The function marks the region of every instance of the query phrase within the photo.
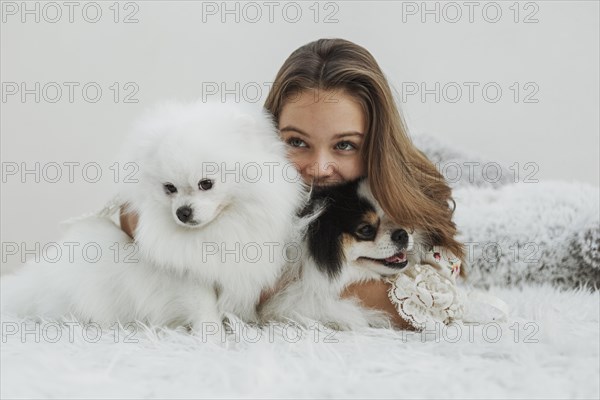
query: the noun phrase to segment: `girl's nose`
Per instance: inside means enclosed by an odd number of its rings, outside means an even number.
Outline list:
[[[311,161],[307,168],[307,173],[311,178],[317,180],[321,180],[333,176],[335,172],[336,168],[335,161],[330,157],[322,153],[321,153]]]

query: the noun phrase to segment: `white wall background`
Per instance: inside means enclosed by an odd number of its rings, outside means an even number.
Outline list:
[[[599,5],[598,1],[474,2],[472,17],[465,3],[426,2],[426,8],[440,12],[421,15],[425,2],[359,1],[276,3],[271,22],[267,5],[258,1],[251,6],[229,1],[226,7],[240,11],[224,15],[225,23],[221,21],[222,2],[167,1],[103,2],[77,2],[71,17],[65,3],[26,2],[27,14],[20,2],[2,2],[1,51],[1,155],[5,174],[15,165],[32,169],[38,161],[42,170],[52,162],[61,165],[62,178],[52,184],[40,173],[40,183],[35,182],[35,174],[3,176],[1,199],[2,241],[31,243],[57,240],[59,221],[100,207],[113,194],[113,171],[109,169],[116,151],[132,120],[145,108],[164,98],[192,99],[202,95],[205,84],[263,88],[258,104],[263,102],[269,85],[285,58],[298,46],[321,37],[343,37],[370,49],[396,90],[424,83],[429,90],[440,84],[439,103],[431,93],[422,100],[419,93],[399,99],[413,135],[427,133],[441,137],[507,167],[518,161],[522,174],[532,173],[523,164],[533,161],[538,167],[535,178],[580,181],[599,186]],[[89,184],[82,175],[82,165],[96,161],[102,168],[102,179]],[[95,104],[83,98],[82,87],[90,81],[100,86],[103,94]],[[124,96],[132,91],[128,81],[140,89],[133,96],[139,103],[124,103]],[[22,98],[21,93],[11,94],[22,82],[34,92]],[[77,162],[71,184],[65,162]],[[62,97],[52,104],[56,85],[62,88]],[[77,82],[71,103],[67,82]],[[500,87],[503,94],[493,103],[493,87]],[[53,178],[57,169],[46,167],[46,178]],[[258,94],[250,89],[241,98],[248,100]],[[40,82],[39,103],[35,98],[35,82]],[[467,83],[476,85],[470,102]],[[97,23],[85,21],[95,19],[97,7],[102,13]],[[463,95],[452,103],[458,85]],[[114,98],[115,81],[120,89],[117,102]],[[298,7],[303,14],[292,24]],[[485,98],[481,88],[487,84],[490,88]],[[217,15],[202,12],[217,7]],[[137,23],[123,23],[127,15]],[[463,16],[452,23],[459,9]],[[89,168],[87,178],[93,178],[94,170]],[[518,86],[519,98],[514,98]]]

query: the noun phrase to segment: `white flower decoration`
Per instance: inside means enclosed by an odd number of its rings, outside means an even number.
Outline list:
[[[463,295],[458,289],[454,281],[454,277],[447,273],[437,270],[434,266],[426,264],[418,264],[409,270],[398,275],[394,278],[387,280],[393,285],[388,294],[391,300],[396,306],[399,314],[417,329],[423,329],[427,323],[434,322],[449,324],[454,320],[461,319],[464,311],[464,300]]]

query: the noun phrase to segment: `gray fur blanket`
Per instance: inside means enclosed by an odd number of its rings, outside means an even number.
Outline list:
[[[599,188],[585,183],[531,179],[527,179],[527,171],[515,181],[514,172],[499,164],[464,152],[448,143],[427,135],[413,136],[413,141],[438,167],[453,189],[453,195],[456,205],[454,220],[459,230],[459,238],[468,249],[467,270],[469,275],[467,281],[476,286],[488,287],[492,285],[520,285],[524,283],[549,283],[564,288],[586,287],[592,290],[598,290],[600,283],[600,203]]]

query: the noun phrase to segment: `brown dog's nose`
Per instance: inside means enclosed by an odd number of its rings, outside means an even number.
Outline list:
[[[408,233],[403,229],[399,229],[395,231],[394,231],[391,236],[392,241],[396,243],[402,248],[406,248],[408,244]]]

